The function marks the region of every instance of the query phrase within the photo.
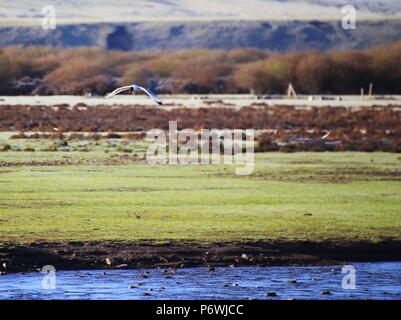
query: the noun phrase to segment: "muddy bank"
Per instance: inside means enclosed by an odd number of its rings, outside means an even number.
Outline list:
[[[164,109],[150,108],[138,105],[117,105],[113,106],[99,105],[94,108],[83,104],[78,104],[73,107],[67,105],[43,106],[17,105],[0,105],[0,131],[71,132],[141,132],[157,128],[164,130],[169,130],[169,121],[178,121],[178,129],[191,128],[196,130],[207,129],[245,129],[252,128],[256,130],[292,130],[296,129],[311,132],[317,131],[318,136],[322,131],[333,130],[342,130],[369,133],[383,132],[390,136],[399,134],[399,124],[401,120],[401,110],[395,106],[366,108],[355,110],[348,108],[313,107],[299,108],[292,106],[271,106],[261,103],[239,109],[217,108],[201,108],[197,109],[183,108],[168,110]]]
[[[375,151],[394,152],[401,152],[401,109],[394,107],[374,107],[355,110],[348,108],[313,107],[301,108],[286,106],[268,106],[264,104],[253,105],[239,109],[217,108],[188,109],[184,108],[168,110],[151,108],[140,106],[104,106],[90,107],[82,104],[72,107],[61,105],[50,107],[43,106],[13,105],[0,106],[0,131],[20,131],[12,139],[53,139],[98,140],[102,138],[139,140],[145,138],[145,132],[154,128],[168,130],[170,120],[178,121],[178,129],[191,128],[196,130],[207,129],[255,129],[261,134],[257,136],[257,152],[278,151],[284,152],[307,151],[356,151],[371,152]],[[81,135],[75,132],[85,132],[90,134]],[[109,132],[105,135],[100,135],[99,132]],[[36,133],[28,135],[27,131]],[[123,134],[115,132],[131,132]]]
[[[401,261],[401,241],[385,241],[373,244],[362,242],[325,242],[321,243],[303,242],[244,242],[208,243],[168,242],[163,244],[150,242],[130,243],[123,242],[87,243],[78,242],[60,243],[40,243],[22,246],[10,245],[4,245],[0,247],[0,267],[2,271],[11,272],[34,271],[45,265],[52,265],[59,270],[96,269],[156,268],[175,268],[199,266],[242,266],[246,265],[259,266],[284,265],[321,265],[340,264],[348,262],[387,261]]]

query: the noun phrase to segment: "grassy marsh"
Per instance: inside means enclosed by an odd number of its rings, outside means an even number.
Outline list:
[[[399,154],[342,152],[338,153],[264,153],[255,155],[255,173],[250,176],[235,176],[235,166],[219,165],[151,165],[141,160],[145,149],[142,142],[133,142],[128,145],[138,157],[138,162],[131,159],[109,163],[108,159],[126,154],[117,150],[119,142],[111,140],[97,142],[76,142],[90,145],[87,151],[61,151],[53,152],[37,151],[44,145],[55,142],[41,141],[6,140],[13,149],[0,153],[0,163],[9,163],[0,168],[0,243],[28,243],[40,241],[128,241],[151,240],[159,242],[170,240],[180,240],[200,242],[261,240],[272,241],[361,241],[401,240],[401,158]],[[36,152],[16,151],[15,147],[25,148],[27,143],[34,148]],[[67,158],[73,161],[67,163],[50,161]]]

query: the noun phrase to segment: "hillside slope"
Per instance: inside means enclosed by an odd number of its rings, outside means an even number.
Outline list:
[[[94,46],[110,49],[129,50],[172,50],[188,48],[229,49],[235,48],[252,47],[281,52],[292,50],[300,50],[315,49],[319,50],[342,49],[362,49],[371,47],[384,43],[392,42],[401,40],[401,20],[383,20],[379,21],[367,21],[359,22],[356,30],[343,30],[339,22],[299,21],[226,21],[192,22],[154,22],[85,24],[59,25],[56,30],[44,30],[40,27],[16,26],[7,26],[0,27],[0,47],[15,45],[48,45],[58,47]]]

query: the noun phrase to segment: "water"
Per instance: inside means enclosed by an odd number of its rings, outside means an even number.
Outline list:
[[[162,100],[166,104],[170,105],[174,104],[178,106],[183,105],[190,108],[204,108],[211,107],[204,103],[205,99],[212,100],[223,100],[225,103],[230,104],[235,108],[246,106],[256,102],[261,103],[265,103],[268,105],[310,106],[321,107],[370,107],[374,105],[382,106],[395,105],[399,105],[401,99],[400,95],[385,96],[378,99],[366,99],[362,100],[360,95],[350,95],[340,96],[326,95],[327,100],[321,100],[318,95],[316,100],[309,101],[308,96],[302,95],[298,95],[298,99],[289,99],[285,96],[277,96],[272,99],[256,99],[255,95],[241,94],[220,94],[196,95],[183,95],[158,95]],[[0,105],[45,105],[49,106],[53,105],[66,103],[72,106],[79,103],[83,103],[91,106],[102,105],[112,105],[116,104],[123,105],[130,105],[134,104],[149,105],[154,108],[158,107],[145,95],[123,95],[117,96],[112,99],[104,99],[104,97],[96,96],[92,97],[78,96],[52,95],[54,96],[2,96],[0,100]],[[166,105],[160,108],[166,108]],[[202,99],[198,99],[201,95]]]
[[[160,269],[154,269],[146,270],[148,274],[146,278],[141,277],[145,270],[101,270],[57,271],[56,276],[56,289],[42,289],[43,273],[9,274],[0,276],[0,299],[292,299],[401,299],[401,262],[390,263],[357,263],[353,264],[356,270],[356,289],[342,289],[342,278],[347,275],[341,272],[343,266],[305,267],[255,267],[217,268],[211,272],[204,268],[193,268],[177,269],[176,274],[167,274]],[[267,297],[266,292],[276,292],[278,297]],[[330,291],[330,294],[320,294],[321,291]],[[290,281],[296,279],[296,284]]]

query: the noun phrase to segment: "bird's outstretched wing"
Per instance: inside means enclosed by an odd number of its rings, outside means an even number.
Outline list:
[[[150,90],[140,86],[135,85],[137,86],[135,87],[143,91],[154,101],[158,104],[161,105],[163,104],[161,100]]]
[[[121,87],[116,89],[112,92],[107,95],[106,96],[105,98],[107,99],[112,97],[124,91],[126,91],[132,89],[132,86],[123,86],[125,87]]]
[[[162,105],[162,101],[150,90],[143,87],[134,84],[130,86],[126,86],[118,88],[112,92],[108,94],[105,98],[110,98],[122,92],[129,90],[134,90],[136,91],[141,90],[145,92],[151,99],[157,103],[157,104]]]

